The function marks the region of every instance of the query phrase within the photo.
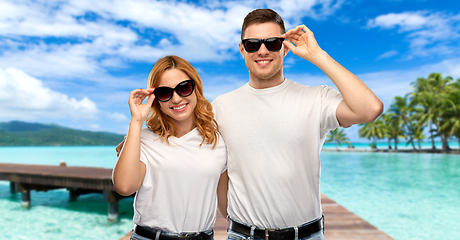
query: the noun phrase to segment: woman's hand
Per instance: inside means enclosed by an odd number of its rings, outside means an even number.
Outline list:
[[[136,89],[131,92],[129,98],[128,103],[130,108],[131,116],[132,121],[136,121],[140,123],[142,123],[146,120],[155,97],[153,93],[154,88],[149,88],[151,89]],[[142,103],[147,96],[148,98],[145,104]]]

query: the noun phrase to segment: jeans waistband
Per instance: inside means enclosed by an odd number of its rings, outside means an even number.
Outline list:
[[[241,234],[245,235],[249,237],[253,236],[256,239],[274,240],[278,240],[283,239],[283,240],[294,239],[299,239],[307,237],[314,233],[318,232],[324,228],[324,216],[309,223],[300,225],[298,226],[279,229],[262,229],[251,226],[237,222],[228,217],[228,229]]]
[[[203,240],[212,239],[213,234],[212,230],[204,232],[185,233],[177,234],[172,234],[160,231],[160,230],[153,229],[141,226],[136,225],[133,230],[135,233],[143,237],[155,240]]]

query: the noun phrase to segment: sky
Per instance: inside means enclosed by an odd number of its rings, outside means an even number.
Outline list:
[[[460,0],[311,0],[197,1],[109,0],[88,1],[84,0],[0,0],[0,122],[15,120],[43,123],[51,123],[76,129],[126,134],[130,118],[128,99],[130,91],[137,88],[146,88],[148,74],[156,60],[167,55],[178,55],[191,63],[197,70],[203,80],[205,97],[211,102],[217,96],[235,89],[248,82],[248,72],[238,48],[243,20],[247,13],[258,8],[270,8],[278,12],[284,20],[287,30],[303,24],[312,30],[319,46],[338,62],[365,82],[384,103],[385,110],[389,108],[395,96],[402,96],[411,91],[411,82],[436,71],[456,79],[460,77]],[[335,87],[325,74],[313,64],[289,52],[284,61],[284,74],[286,78],[308,86],[325,85]],[[358,136],[358,126],[353,126],[345,131],[352,142],[364,142]]]

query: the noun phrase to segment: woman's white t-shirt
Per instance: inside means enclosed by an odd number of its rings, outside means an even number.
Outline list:
[[[226,147],[220,135],[216,147],[212,149],[213,145],[204,143],[200,146],[203,137],[196,128],[180,138],[169,137],[170,146],[149,129],[145,128],[141,132],[141,152],[140,159],[146,166],[146,172],[143,182],[136,195],[134,202],[134,224],[175,233],[204,231],[212,229],[216,218],[217,204],[217,196],[216,191],[220,175],[226,170]]]

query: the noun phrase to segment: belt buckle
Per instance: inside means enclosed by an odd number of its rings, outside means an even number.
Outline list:
[[[186,234],[181,234],[180,237],[187,239],[188,239],[193,235],[190,233],[184,233]]]
[[[265,229],[265,240],[269,240],[269,230],[267,229]]]

